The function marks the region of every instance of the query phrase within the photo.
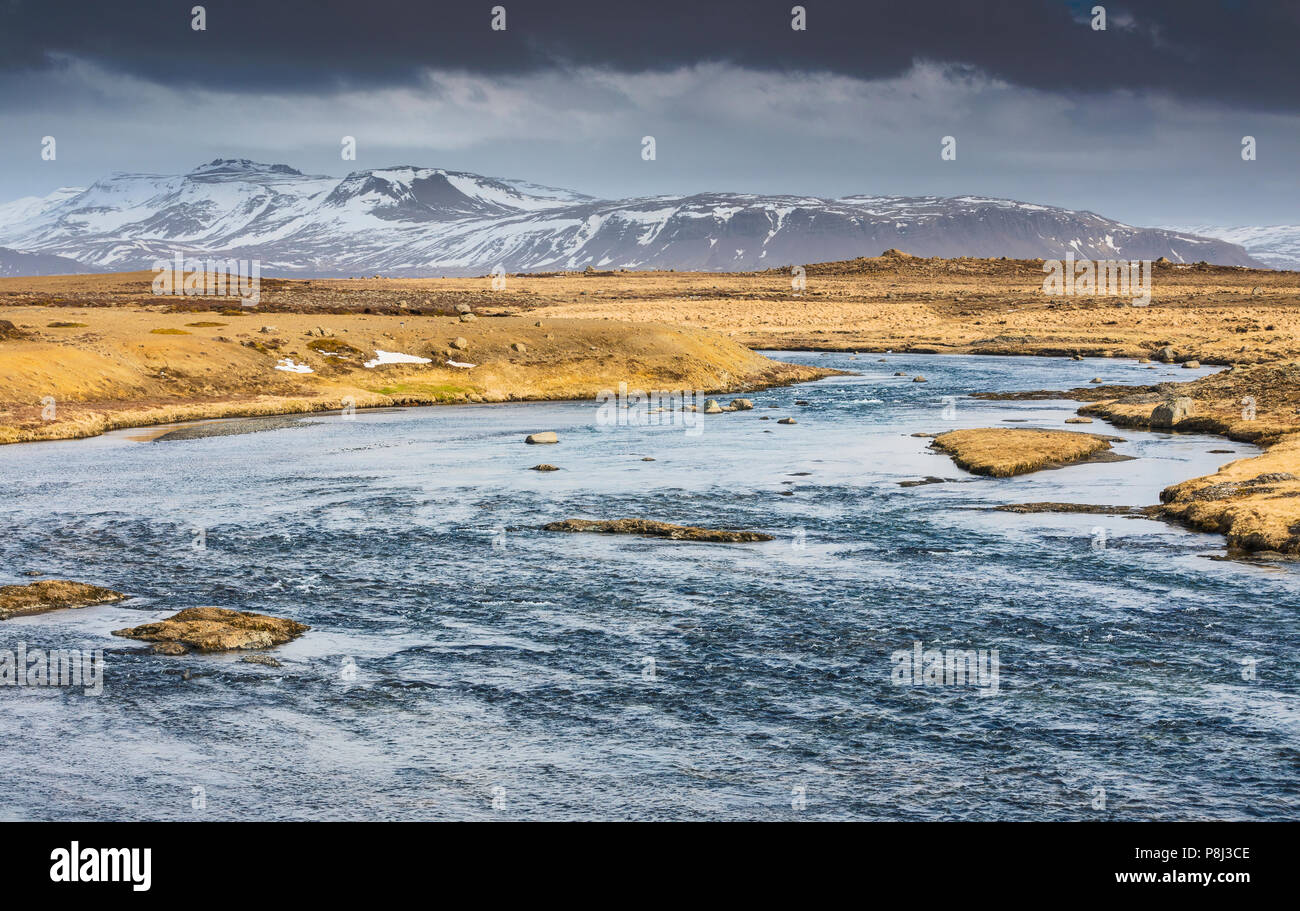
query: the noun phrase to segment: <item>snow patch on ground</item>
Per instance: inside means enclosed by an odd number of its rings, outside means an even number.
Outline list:
[[[284,358],[277,363],[274,369],[282,371],[303,374],[309,374],[314,372],[307,364],[296,364],[292,358]]]
[[[365,362],[363,367],[370,368],[388,364],[426,364],[431,363],[431,359],[403,353],[385,351],[377,349],[375,358]]]

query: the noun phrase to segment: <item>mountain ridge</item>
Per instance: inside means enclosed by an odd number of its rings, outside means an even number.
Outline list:
[[[83,189],[63,188],[42,199],[30,197],[0,206],[0,247],[75,261],[90,271],[146,269],[178,252],[195,258],[260,259],[264,274],[291,277],[482,275],[498,269],[520,272],[599,268],[749,271],[777,266],[848,259],[897,247],[919,256],[1036,258],[1153,259],[1261,267],[1240,245],[1168,229],[1134,227],[1091,212],[981,196],[816,196],[710,192],[607,200],[571,190],[447,169],[407,165],[353,171],[342,178],[306,174],[287,165],[218,158],[182,175],[115,172]]]

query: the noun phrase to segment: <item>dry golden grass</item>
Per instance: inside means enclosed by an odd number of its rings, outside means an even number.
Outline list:
[[[1245,550],[1271,551],[1300,556],[1300,366],[1292,361],[1230,369],[1186,384],[1169,384],[1154,393],[1134,395],[1085,405],[1080,412],[1099,415],[1115,424],[1151,429],[1151,412],[1161,399],[1175,394],[1193,399],[1194,411],[1172,429],[1181,432],[1213,433],[1269,447],[1263,455],[1231,462],[1214,475],[1193,479],[1163,490],[1161,513],[1201,530],[1225,533],[1231,546]]]
[[[1052,297],[1043,293],[1042,261],[970,259],[921,259],[896,255],[806,266],[806,287],[796,294],[788,270],[752,273],[615,272],[509,276],[504,290],[492,291],[490,278],[441,279],[263,280],[258,319],[283,312],[418,315],[450,314],[459,303],[472,304],[478,312],[552,318],[657,322],[717,330],[750,347],[1006,354],[1148,356],[1167,344],[1178,350],[1180,360],[1194,358],[1206,363],[1263,362],[1300,355],[1300,273],[1193,265],[1156,265],[1150,307],[1134,307],[1129,300],[1113,297]],[[7,305],[61,307],[164,305],[194,312],[230,313],[231,299],[155,298],[150,293],[151,272],[107,275],[0,279],[0,310]]]
[[[949,454],[956,465],[972,473],[1002,478],[1065,465],[1085,460],[1111,448],[1110,441],[1114,439],[1092,434],[1061,431],[996,428],[977,428],[951,431],[940,435],[931,443],[932,447]]]
[[[1294,435],[1275,445],[1262,455],[1229,463],[1213,475],[1194,479],[1166,488],[1161,495],[1164,513],[1199,529],[1225,534],[1231,546],[1245,550],[1265,550],[1300,555],[1300,463],[1300,435]]]
[[[0,341],[0,443],[84,437],[118,428],[208,418],[323,411],[349,404],[359,407],[519,400],[582,399],[627,383],[629,389],[722,392],[815,378],[826,371],[774,362],[718,334],[691,328],[592,320],[539,320],[516,317],[484,317],[467,323],[450,316],[400,317],[370,314],[252,314],[230,319],[228,326],[198,326],[192,315],[157,306],[124,305],[109,307],[17,307],[1,309],[23,335]],[[430,358],[431,364],[362,366],[380,350]],[[47,329],[51,314],[73,315],[85,326],[74,331]],[[287,359],[314,372],[303,374],[275,369]],[[458,336],[468,342],[464,350],[449,347]],[[451,367],[449,361],[473,364],[472,368]]]

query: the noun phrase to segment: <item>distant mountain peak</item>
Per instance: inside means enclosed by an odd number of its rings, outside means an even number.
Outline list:
[[[239,173],[257,173],[266,172],[291,176],[304,176],[302,172],[285,164],[266,164],[245,158],[235,159],[222,159],[218,158],[208,163],[199,165],[190,172],[191,174],[216,172]]]

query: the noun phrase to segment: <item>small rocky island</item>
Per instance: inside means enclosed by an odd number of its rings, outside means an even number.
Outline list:
[[[977,428],[951,431],[937,436],[931,444],[932,448],[947,453],[959,467],[976,474],[998,477],[1008,477],[1085,461],[1119,461],[1131,458],[1110,451],[1112,442],[1124,442],[1120,437],[1065,431],[1029,429]]]
[[[310,629],[307,625],[286,619],[216,607],[186,608],[167,619],[130,628],[113,631],[113,635],[154,643],[153,651],[160,654],[179,655],[194,651],[205,653],[273,647],[291,641]]]

